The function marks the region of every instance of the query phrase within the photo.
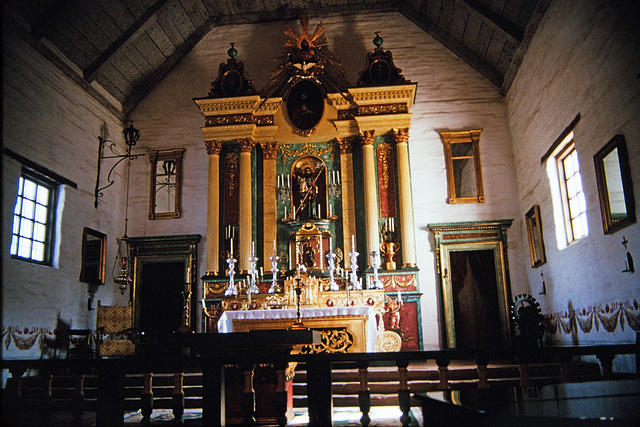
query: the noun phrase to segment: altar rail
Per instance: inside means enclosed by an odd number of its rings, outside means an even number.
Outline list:
[[[561,375],[558,382],[572,382],[572,364],[579,356],[595,356],[601,364],[601,379],[608,380],[619,378],[612,370],[613,359],[618,355],[635,355],[637,365],[640,346],[636,344],[599,346],[544,348],[534,353],[520,354],[514,350],[448,350],[390,353],[290,354],[279,351],[255,352],[227,352],[223,350],[213,355],[182,354],[149,352],[125,359],[73,359],[1,360],[2,369],[8,369],[12,376],[3,392],[4,411],[5,417],[20,408],[38,415],[43,425],[48,425],[52,415],[65,411],[71,413],[75,424],[81,424],[84,410],[96,410],[96,425],[120,425],[124,423],[125,377],[143,374],[144,381],[138,407],[147,421],[153,407],[153,396],[150,372],[173,374],[175,381],[173,395],[175,417],[180,420],[184,410],[184,392],[182,388],[182,372],[201,372],[203,379],[201,406],[203,410],[203,425],[220,425],[220,405],[224,403],[224,364],[236,364],[243,367],[247,381],[243,396],[245,424],[252,424],[255,399],[251,382],[251,373],[257,363],[272,363],[283,376],[289,361],[297,361],[299,367],[306,369],[307,397],[310,425],[332,425],[332,369],[357,368],[359,375],[358,403],[362,414],[361,424],[369,425],[370,394],[368,383],[368,370],[369,366],[384,365],[397,367],[398,395],[399,408],[402,412],[401,423],[406,426],[410,421],[409,411],[413,403],[407,373],[412,363],[421,363],[432,360],[437,363],[439,376],[438,390],[450,390],[449,367],[451,363],[472,361],[476,365],[477,375],[474,385],[481,389],[491,387],[487,365],[507,361],[518,364],[520,373],[520,385],[524,387],[532,385],[529,369],[530,364],[551,364],[560,366]],[[42,385],[39,401],[25,409],[21,389],[21,379],[26,372],[37,377]],[[75,380],[72,393],[68,393],[63,400],[52,386],[55,376],[73,376]],[[87,406],[83,385],[84,376],[97,376],[97,389],[95,405]],[[272,402],[278,414],[277,424],[286,425],[286,419],[282,393],[287,393],[280,386]]]

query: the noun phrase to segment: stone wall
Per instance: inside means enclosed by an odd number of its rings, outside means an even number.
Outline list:
[[[525,266],[532,291],[541,304],[543,312],[569,318],[573,309],[586,318],[588,313],[604,314],[608,318],[620,309],[615,304],[629,302],[631,307],[640,300],[639,273],[624,273],[627,249],[637,262],[640,258],[640,225],[635,224],[609,235],[604,235],[597,189],[593,157],[615,134],[623,134],[626,139],[637,207],[640,202],[640,65],[640,31],[637,24],[640,18],[637,3],[630,1],[617,2],[582,0],[553,1],[534,37],[507,98],[509,122],[518,173],[517,192],[521,201],[517,218],[522,224],[525,212],[534,204],[540,204],[547,263],[536,269],[530,268],[525,255],[520,260]],[[587,205],[589,235],[563,249],[559,249],[546,168],[540,159],[577,114],[581,116],[574,133]],[[613,332],[595,327],[588,333],[576,326],[569,333],[560,331],[550,336],[552,340],[575,343],[635,341],[635,333],[625,319],[612,323]],[[546,295],[536,295],[542,288],[542,272],[546,286]],[[525,228],[521,225],[523,245],[527,238]],[[630,241],[626,250],[622,244],[624,236]]]
[[[59,199],[62,214],[59,228],[56,232],[54,267],[43,266],[13,259],[9,256],[12,231],[12,220],[21,168],[21,164],[7,154],[3,154],[2,318],[3,357],[38,357],[41,352],[49,353],[45,338],[52,338],[56,328],[66,325],[73,328],[95,328],[95,311],[87,310],[88,284],[79,282],[83,228],[88,227],[107,234],[107,284],[98,289],[94,297],[106,303],[126,304],[126,297],[121,297],[110,277],[115,257],[116,240],[124,231],[122,192],[123,187],[122,166],[116,172],[116,184],[105,192],[98,209],[94,209],[94,192],[98,151],[98,135],[104,132],[112,139],[121,142],[122,123],[12,32],[5,29],[3,37],[3,144],[5,148],[50,170],[77,184],[77,188],[62,186]]]

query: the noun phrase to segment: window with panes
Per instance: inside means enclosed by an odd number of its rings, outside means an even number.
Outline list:
[[[586,208],[586,199],[583,189],[577,152],[573,140],[557,156],[559,175],[563,200],[564,213],[568,243],[578,240],[588,235]]]
[[[13,216],[12,238],[10,252],[12,257],[26,261],[48,265],[52,264],[52,250],[54,235],[55,208],[57,195],[57,183],[39,174],[24,168],[19,181],[17,196]]]

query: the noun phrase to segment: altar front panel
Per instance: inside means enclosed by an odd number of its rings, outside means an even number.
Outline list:
[[[326,307],[324,308],[304,308],[300,310],[300,317],[306,327],[312,329],[321,331],[323,343],[315,348],[321,351],[371,352],[375,351],[377,328],[375,313],[371,307]],[[297,309],[272,309],[270,310],[257,310],[225,311],[221,316],[217,324],[219,333],[237,332],[254,330],[283,329],[290,328],[293,324],[297,317]]]

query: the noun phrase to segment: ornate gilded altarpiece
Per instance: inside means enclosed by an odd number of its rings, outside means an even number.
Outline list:
[[[216,318],[225,310],[296,308],[295,275],[301,270],[302,306],[372,305],[378,317],[378,351],[421,350],[420,292],[417,278],[408,155],[408,136],[417,84],[407,81],[394,64],[391,53],[382,48],[383,39],[376,33],[373,51],[356,60],[367,62],[355,86],[349,83],[336,56],[329,49],[322,22],[311,32],[307,16],[300,19],[300,32],[290,28],[285,29],[286,42],[266,88],[257,93],[233,44],[229,50],[227,62],[222,65],[207,97],[193,99],[204,116],[203,132],[209,161],[208,215],[206,245],[206,273],[202,278],[203,330],[216,332]]]

